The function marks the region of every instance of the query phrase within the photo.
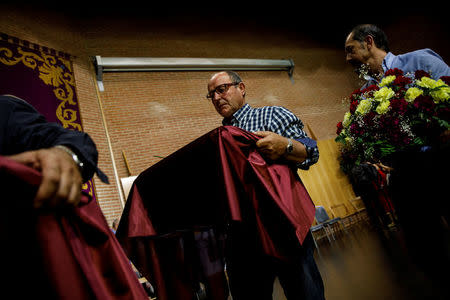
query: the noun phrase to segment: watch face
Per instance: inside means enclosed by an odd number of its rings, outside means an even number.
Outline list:
[[[293,151],[293,147],[292,140],[289,139],[289,142],[286,149],[287,153],[291,153]]]

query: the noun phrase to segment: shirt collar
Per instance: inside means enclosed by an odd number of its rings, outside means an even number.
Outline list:
[[[396,56],[390,52],[389,51],[383,60],[382,65],[384,73],[385,72],[390,69]]]
[[[251,109],[250,105],[247,103],[246,103],[231,116],[233,117],[228,118],[224,118],[222,122],[223,125],[228,125],[239,124],[245,117]]]

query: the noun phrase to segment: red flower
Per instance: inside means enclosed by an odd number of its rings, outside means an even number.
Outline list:
[[[390,103],[391,108],[393,112],[397,112],[398,114],[402,115],[407,112],[408,107],[408,103],[405,99],[401,98],[402,99],[392,99]]]
[[[376,85],[371,85],[366,88],[362,90],[361,91],[362,94],[375,91],[379,90],[379,87]]]
[[[404,87],[405,86],[408,84],[412,83],[412,80],[410,78],[403,76],[397,76],[393,83],[398,86]]]
[[[349,112],[350,110],[350,112],[352,115],[355,111],[359,103],[357,100],[355,100],[351,102]]]
[[[448,123],[450,120],[450,107],[442,107],[438,108],[435,115],[441,119],[446,120]]]
[[[364,133],[364,128],[360,126],[356,123],[352,123],[350,126],[350,132],[355,135],[358,136],[363,135]]]
[[[362,91],[363,90],[358,89],[354,91],[353,91],[350,96],[350,101],[352,101],[356,100],[356,101],[361,97]]]
[[[401,76],[403,75],[403,71],[397,68],[393,68],[395,69],[390,69],[386,71],[385,76],[389,76],[393,75],[397,76]]]
[[[342,122],[338,122],[340,123],[337,123],[337,129],[336,134],[338,135],[342,132],[343,128]]]
[[[430,74],[422,70],[418,70],[416,71],[415,72],[415,79],[417,80],[421,80],[422,77],[431,77]]]
[[[450,85],[450,76],[443,76],[439,78],[446,83],[448,85]]]
[[[433,113],[435,106],[435,105],[432,98],[429,96],[420,95],[415,99],[413,104],[415,108],[416,108],[421,111],[423,111],[430,114]]]
[[[375,126],[375,116],[376,116],[375,112],[371,111],[365,115],[363,120],[365,124],[367,124],[368,127],[372,127]]]

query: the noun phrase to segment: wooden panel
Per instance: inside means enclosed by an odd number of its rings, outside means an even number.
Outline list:
[[[298,173],[309,193],[315,205],[320,205],[324,206],[328,213],[331,213],[330,206],[344,203],[352,214],[355,210],[348,200],[355,198],[354,192],[347,176],[341,171],[338,160],[339,154],[338,144],[332,139],[318,141],[318,144],[320,155],[319,161],[308,170],[299,170]]]

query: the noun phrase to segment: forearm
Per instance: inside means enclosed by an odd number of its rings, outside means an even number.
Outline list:
[[[293,146],[292,152],[288,153],[287,150],[284,156],[288,161],[289,161],[297,163],[301,163],[305,161],[308,156],[305,145],[291,138],[292,142],[292,146]],[[286,138],[286,150],[287,148],[288,142],[288,138]]]

